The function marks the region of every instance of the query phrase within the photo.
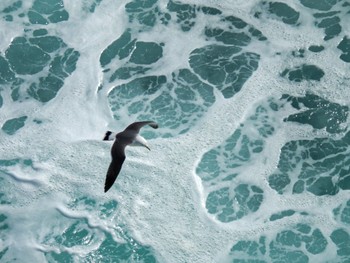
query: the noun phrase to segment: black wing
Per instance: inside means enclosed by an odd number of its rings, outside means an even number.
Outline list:
[[[114,183],[121,169],[123,163],[125,159],[125,156],[124,158],[116,160],[112,160],[112,161],[107,172],[105,184],[104,190],[105,194],[111,187]]]
[[[158,127],[158,124],[156,122],[150,121],[144,121],[140,122],[135,122],[129,125],[125,130],[133,130],[137,132],[138,133],[141,128],[146,125],[148,125],[155,129],[159,128]]]
[[[105,183],[104,193],[105,192],[106,192],[111,188],[120,172],[123,163],[125,159],[125,145],[121,144],[117,141],[115,141],[112,147],[111,153],[112,155],[112,160],[107,172]]]

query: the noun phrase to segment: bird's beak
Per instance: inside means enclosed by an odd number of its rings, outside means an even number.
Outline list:
[[[151,150],[148,146],[144,146],[150,151]]]

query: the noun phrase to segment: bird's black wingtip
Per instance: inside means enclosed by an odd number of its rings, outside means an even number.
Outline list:
[[[105,193],[111,189],[113,184],[105,184],[104,189],[104,193]]]

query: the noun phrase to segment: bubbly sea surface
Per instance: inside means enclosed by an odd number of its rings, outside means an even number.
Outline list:
[[[284,0],[278,1],[236,0],[0,0],[0,262],[89,262],[200,263],[207,262],[228,263],[311,262],[350,263],[350,1],[342,0]],[[128,147],[123,168],[114,185],[106,194],[103,190],[106,172],[111,159],[110,152],[112,142],[101,141],[107,129],[118,133],[133,121],[152,120],[159,124],[159,129],[144,127],[141,133],[149,142],[151,151],[140,147]]]

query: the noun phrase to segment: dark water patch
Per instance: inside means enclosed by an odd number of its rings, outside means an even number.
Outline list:
[[[345,224],[350,225],[350,200],[347,200],[349,201],[343,203],[333,210],[334,217],[335,217],[338,222],[341,222]]]
[[[51,62],[49,68],[50,75],[55,76],[60,79],[63,80],[75,71],[77,62],[80,56],[79,52],[71,48],[69,48],[65,50],[63,54],[56,54],[56,55]]]
[[[0,261],[6,253],[8,251],[9,247],[5,247],[1,252],[0,250]]]
[[[33,119],[33,122],[37,124],[42,124],[43,122],[43,120],[37,119]]]
[[[315,13],[312,15],[316,18],[320,18],[331,17],[335,15],[340,13],[340,11],[331,11],[329,12]]]
[[[149,72],[162,63],[164,43],[142,42],[136,38],[138,33],[149,31],[157,23],[161,22],[159,10],[157,1],[132,1],[125,5],[125,9],[133,26],[128,29],[102,52],[100,60],[104,77],[98,88],[99,91],[114,82],[119,83],[109,95],[109,102],[114,118],[120,119],[120,110],[137,118],[144,118],[156,115],[161,126],[167,128],[169,132],[165,132],[160,136],[165,137],[173,136],[169,128],[173,129],[174,134],[184,133],[191,127],[185,127],[195,123],[215,100],[212,85],[222,92],[225,98],[229,98],[239,91],[247,80],[257,68],[261,56],[250,52],[243,52],[235,46],[239,44],[245,46],[250,43],[251,39],[266,40],[260,31],[236,17],[230,16],[224,17],[219,9],[198,5],[191,5],[169,0],[167,6],[169,18],[168,22],[173,22],[180,25],[182,31],[189,31],[194,25],[191,21],[196,21],[198,14],[208,16],[218,16],[225,25],[223,31],[219,28],[202,28],[208,33],[213,29],[211,37],[216,41],[228,41],[230,46],[218,46],[216,50],[204,47],[206,54],[202,55],[200,49],[192,51],[190,58],[191,69],[198,75],[196,76],[190,71],[167,72],[162,76],[148,76]],[[188,101],[188,98],[192,97],[192,92],[188,91],[187,101],[178,102],[176,98],[186,84],[181,82],[177,91],[172,85],[178,85],[173,76],[177,75],[188,76],[180,81],[190,81],[204,87],[202,91],[203,95],[199,95],[198,100]],[[158,91],[148,94],[142,100],[136,99],[136,94],[142,97],[146,89],[150,92],[156,86]],[[203,65],[202,69],[196,66],[199,60]],[[202,102],[202,96],[208,96],[209,100]],[[205,85],[199,79],[207,80],[209,85]],[[125,85],[120,85],[118,80],[124,80]],[[163,111],[155,110],[157,104]],[[189,91],[195,84],[190,83]],[[169,25],[163,23],[164,29]],[[151,88],[140,88],[147,85]],[[162,93],[159,99],[154,98]],[[149,133],[150,138],[156,135]],[[242,35],[242,40],[236,37]],[[158,83],[164,77],[164,82]],[[176,124],[175,119],[181,122]],[[125,91],[131,89],[135,92]],[[146,107],[146,103],[152,103]],[[195,93],[199,92],[196,87]],[[168,89],[167,93],[162,91]],[[196,108],[199,112],[195,112]]]
[[[129,30],[126,30],[122,35],[105,49],[102,53],[100,57],[100,63],[102,67],[104,67],[110,63],[113,59],[117,57],[120,61],[121,60],[129,56],[134,48],[135,47],[136,39],[132,39],[131,34]]]
[[[152,248],[151,247],[142,245],[135,240],[131,240],[131,242],[123,243],[119,243],[114,240],[111,235],[106,233],[103,241],[98,248],[88,254],[84,259],[88,262],[141,262],[154,263],[158,262],[158,261]]]
[[[95,234],[91,233],[88,226],[86,218],[81,220],[75,220],[75,222],[65,229],[63,233],[54,237],[55,242],[58,244],[63,246],[69,248],[76,246],[85,246],[90,245],[94,238],[95,238]]]
[[[11,204],[11,203],[7,198],[4,193],[0,193],[0,204],[2,205]],[[3,179],[4,178],[0,177],[0,181],[3,185]]]
[[[318,28],[324,28],[325,37],[323,39],[326,41],[332,39],[340,34],[342,30],[342,26],[340,25],[341,21],[338,15],[341,12],[337,10],[335,11],[329,11],[340,1],[336,0],[299,0],[305,6],[315,10],[324,11],[326,12],[317,12],[313,14],[314,18],[316,19],[315,24]]]
[[[338,193],[340,189],[346,190],[350,189],[350,159],[347,153],[349,142],[350,133],[347,133],[341,140],[335,140],[327,138],[316,138],[312,140],[306,140],[290,141],[282,147],[277,170],[268,178],[269,186],[281,194],[291,192],[294,194],[302,193],[306,191],[318,196],[327,195],[334,195]]]
[[[260,41],[266,41],[267,39],[267,37],[263,35],[261,31],[257,29],[256,29],[253,27],[249,27],[249,31],[252,35],[252,36],[257,38]]]
[[[286,77],[291,81],[298,82],[305,81],[303,80],[309,81],[311,80],[320,81],[321,79],[324,75],[325,74],[323,70],[318,67],[314,65],[310,65],[304,64],[303,65],[290,69],[285,69],[281,74],[281,76]]]
[[[335,24],[331,26],[330,26],[326,28],[325,27],[325,31],[326,37],[325,35],[324,40],[326,40],[326,41],[331,39],[340,34],[342,30],[342,26],[341,28],[340,24]]]
[[[210,181],[219,182],[222,180],[226,180],[227,177],[234,177],[239,175],[240,167],[249,164],[253,159],[256,156],[263,151],[265,144],[264,139],[274,134],[275,129],[272,122],[268,114],[272,110],[261,105],[256,108],[255,113],[248,118],[246,123],[241,125],[235,132],[221,144],[205,153],[201,159],[196,169],[197,175],[204,181]],[[252,134],[251,135],[250,130],[254,130],[257,132]]]
[[[9,228],[10,227],[6,224],[7,216],[3,214],[0,214],[0,230],[3,231]]]
[[[300,262],[309,262],[311,256],[320,254],[326,249],[328,242],[322,233],[318,228],[312,229],[309,225],[303,224],[296,224],[293,228],[279,231],[269,243],[268,242],[265,236],[261,236],[258,241],[252,240],[243,240],[236,243],[230,250],[230,259],[232,256],[234,262],[248,262],[243,259],[250,258],[250,262]]]
[[[52,14],[53,15],[48,16],[48,20],[52,23],[58,23],[63,21],[67,21],[69,19],[69,15],[67,11],[65,10],[59,10],[61,11],[57,11]]]
[[[134,50],[133,50],[130,58],[130,62],[137,64],[146,64],[146,65],[154,63],[159,60],[162,56],[163,52],[162,46],[157,44],[158,43],[150,42],[146,42],[138,41],[135,46]]]
[[[303,110],[303,111],[289,116],[283,121],[288,121],[297,122],[303,124],[307,124],[311,125],[314,129],[323,129],[325,128],[327,132],[332,133],[338,133],[344,131],[340,126],[341,124],[346,122],[348,116],[349,110],[349,106],[343,106],[339,104],[328,101],[316,95],[308,93],[303,97],[296,97],[284,94],[281,99],[290,102],[293,107],[298,110]]]
[[[0,250],[0,261],[3,262],[2,259],[7,252],[9,248],[9,247],[4,246],[7,244],[5,242],[8,238],[8,233],[10,230],[8,223],[8,217],[4,214],[0,213],[0,239],[2,242]],[[2,193],[0,193],[0,204],[10,204],[7,202],[3,202],[2,199]],[[0,183],[2,184],[1,180],[1,176],[0,179]]]
[[[285,3],[277,2],[269,2],[268,5],[268,11],[273,14],[274,14],[286,24],[293,25],[297,25],[298,20],[300,15],[300,13],[296,11],[291,7]]]
[[[55,253],[50,252],[53,250],[48,249],[46,253],[44,251],[45,256],[49,259],[53,258],[55,263],[58,260],[68,260],[69,263],[76,255],[69,253],[69,249],[74,249],[81,246],[87,246],[96,244],[96,242],[100,242],[101,234],[101,230],[90,226],[87,218],[68,218],[63,214],[58,214],[61,223],[60,228],[54,224],[50,224],[46,226],[51,230],[42,238],[41,243],[47,248],[51,247],[57,249]]]
[[[33,45],[37,46],[46,53],[51,53],[61,48],[66,47],[66,46],[62,40],[62,39],[59,38],[54,36],[40,36],[42,37],[37,36],[33,38],[29,38],[29,42]]]
[[[222,169],[219,164],[219,160],[221,153],[218,151],[222,148],[218,149],[213,149],[205,153],[201,159],[199,166],[196,168],[196,172],[201,178],[201,179],[206,181],[211,180],[218,177],[221,173],[221,169]],[[231,179],[237,176],[239,174],[235,173],[228,177],[232,178]]]
[[[38,29],[33,31],[33,36],[35,37],[39,37],[48,35],[48,31],[45,29]]]
[[[225,31],[222,29],[217,28],[213,29],[207,28],[205,30],[205,35],[210,38],[212,37],[216,39],[216,40],[225,44],[239,46],[244,46],[248,45],[251,41],[251,38],[244,33],[242,32],[238,33]]]
[[[300,58],[304,58],[305,56],[305,49],[299,49],[296,51],[292,51],[292,56],[295,57]]]
[[[268,220],[273,221],[275,221],[281,219],[285,217],[291,216],[295,214],[295,211],[293,210],[284,210],[284,211],[271,215],[270,219]]]
[[[83,4],[83,10],[84,10],[90,13],[94,13],[96,9],[102,2],[102,0],[94,0],[90,1],[85,1]]]
[[[227,21],[231,23],[230,24],[234,27],[238,29],[243,29],[249,25],[246,22],[239,18],[234,16],[228,16],[226,17],[225,17],[223,21]]]
[[[68,205],[69,208],[73,210],[84,211],[89,211],[93,212],[95,211],[99,211],[99,217],[102,219],[108,218],[117,212],[118,206],[118,202],[114,200],[110,200],[106,202],[102,203],[98,202],[94,199],[93,198],[84,196],[85,197],[80,197],[75,199],[70,203]]]
[[[6,134],[11,135],[15,134],[19,129],[23,128],[28,117],[26,116],[21,116],[21,117],[10,119],[6,121],[3,125],[1,129],[6,133]]]
[[[24,75],[27,74],[33,75],[43,70],[44,67],[47,66],[51,58],[50,55],[45,52],[40,48],[36,46],[30,45],[26,37],[16,37],[11,43],[8,49],[6,50],[5,55],[12,69],[15,73]]]
[[[240,219],[245,216],[254,212],[258,210],[263,200],[263,190],[257,186],[245,184],[240,184],[233,189],[233,191],[228,187],[221,188],[221,189],[210,192],[206,200],[206,207],[209,214],[215,214],[217,219],[222,222],[229,222]]]
[[[335,0],[300,0],[300,3],[306,7],[317,10],[324,11],[328,11],[339,1]]]
[[[258,41],[263,41],[268,39],[262,34],[262,32],[252,26],[250,26],[245,22],[241,19],[233,16],[228,16],[221,19],[221,23],[220,26],[213,27],[211,26],[206,26],[204,33],[207,38],[213,38],[217,41],[227,45],[232,45],[241,47],[246,46],[251,42],[252,38],[256,38]]]
[[[138,20],[140,23],[131,29],[126,30],[123,34],[103,51],[100,58],[100,63],[103,68],[105,79],[110,83],[120,79],[124,80],[139,77],[144,77],[152,67],[146,66],[160,61],[163,56],[163,44],[159,43],[138,41],[133,35],[141,31],[150,30],[159,19],[159,14],[152,16],[154,22],[145,24],[140,21],[140,16],[148,17],[149,13],[159,9],[157,1],[147,0],[143,1],[133,1],[126,4],[125,8],[129,16],[131,22]],[[169,12],[169,21],[174,18],[173,13],[176,13],[177,20],[176,24],[181,26],[183,31],[189,31],[195,25],[191,21],[195,21],[199,12],[203,15],[220,16],[222,22],[226,24],[225,28],[215,28],[205,27],[204,31],[208,38],[213,38],[217,41],[230,45],[230,47],[222,46],[222,49],[234,50],[236,45],[245,46],[250,44],[252,37],[262,41],[266,39],[259,30],[249,25],[242,20],[232,16],[222,17],[222,12],[218,9],[205,6],[184,4],[176,1],[169,1],[167,5]],[[246,52],[238,54],[234,57],[229,51],[222,53],[218,44],[218,48],[209,55],[215,58],[215,54],[227,56],[220,58],[222,62],[220,65],[207,65],[206,71],[199,72],[196,67],[191,65],[194,70],[200,77],[207,76],[207,73],[214,70],[214,73],[211,73],[210,84],[215,84],[217,73],[220,78],[218,87],[227,99],[240,90],[245,82],[257,68],[260,56],[254,53]],[[196,50],[191,53],[190,61],[193,58],[194,52],[201,52],[201,50]],[[224,67],[224,71],[219,72],[215,67]],[[101,83],[99,90],[105,85]],[[112,64],[112,61],[118,62]],[[225,29],[227,26],[230,30]]]
[[[201,6],[201,10],[204,14],[209,15],[218,15],[222,14],[222,11],[218,9],[210,7],[203,6],[202,8]]]
[[[0,57],[0,62],[3,66],[0,70],[0,82],[10,84],[12,91],[11,96],[14,101],[17,101],[29,98],[28,95],[37,100],[42,102],[46,102],[54,98],[64,83],[64,79],[70,75],[76,68],[76,64],[80,55],[79,52],[70,48],[58,37],[48,35],[48,31],[44,29],[33,30],[33,37],[28,36],[20,37],[16,37],[11,43],[5,53],[6,58]],[[24,81],[19,75],[33,75],[33,82],[24,88]],[[41,72],[47,72],[47,76],[42,76]],[[22,90],[26,87],[26,93]],[[15,72],[18,77],[16,78]]]
[[[0,55],[0,84],[12,83],[15,79],[15,74],[10,68],[10,66],[8,62],[5,58]]]
[[[53,13],[62,9],[64,5],[62,0],[35,0],[32,7],[33,9],[42,14],[49,14],[47,15],[53,14]]]
[[[246,255],[250,257],[256,257],[255,259],[251,258],[250,261],[256,263],[266,263],[269,261],[264,260],[266,253],[266,239],[265,237],[261,237],[258,241],[240,241],[235,244],[231,249],[230,251],[230,255],[233,259],[233,263],[247,262],[243,259],[244,258],[248,257]],[[244,257],[242,258],[239,256],[234,256],[236,253],[241,255],[241,257],[243,253]]]
[[[189,62],[191,67],[194,71],[197,74],[202,78],[220,90],[225,98],[230,98],[240,91],[244,84],[258,67],[260,56],[257,54],[249,52],[241,52],[240,48],[232,46],[211,45],[196,49],[191,52]]]
[[[33,163],[31,159],[22,159],[18,158],[16,159],[0,159],[0,167],[2,166],[6,167],[13,166],[19,164],[25,166],[29,166],[33,167]]]
[[[279,257],[279,252],[286,252],[285,248],[289,247],[293,248],[300,248],[303,242],[305,243],[305,247],[308,252],[312,254],[318,254],[322,253],[325,249],[328,243],[322,233],[319,229],[315,229],[311,232],[307,233],[304,233],[304,228],[309,228],[309,226],[300,224],[300,225],[296,227],[297,231],[289,230],[282,231],[277,234],[275,241],[270,244],[270,248],[272,247],[273,252],[271,253],[272,258]],[[291,259],[295,257],[298,258],[300,257],[305,258],[308,257],[300,251],[296,250],[296,251],[292,252]],[[291,252],[287,252],[288,255]]]
[[[49,260],[55,262],[76,262],[77,260],[80,262],[158,262],[156,258],[154,250],[151,247],[142,245],[133,238],[128,235],[126,231],[120,229],[123,241],[115,241],[110,233],[104,231],[99,228],[94,228],[90,226],[86,218],[77,219],[69,219],[68,223],[63,231],[57,230],[56,226],[52,226],[52,231],[44,237],[43,244],[47,247],[59,248],[60,250],[53,252],[44,252],[45,257]],[[92,246],[92,248],[88,254],[77,255],[76,253],[71,253],[72,249],[78,248],[81,246]]]
[[[338,24],[340,22],[340,18],[337,16],[332,16],[334,17],[326,18],[322,19],[319,23],[316,23],[317,27],[321,28],[325,28],[335,25],[333,24]]]
[[[340,55],[340,59],[341,59],[345,62],[350,63],[350,39],[348,37],[344,36],[344,37],[337,47],[337,48],[341,50],[343,54]]]
[[[28,94],[35,99],[42,102],[47,102],[54,98],[64,83],[61,79],[51,74],[50,74],[46,77],[40,77],[39,79],[39,83],[32,83],[29,88],[28,90]]]
[[[103,51],[100,57],[100,63],[104,70],[105,77],[108,79],[109,83],[119,79],[127,79],[138,76],[138,75],[143,76],[151,69],[150,65],[160,60],[163,56],[163,44],[161,43],[147,42],[137,41],[137,39],[132,37],[131,30],[126,30],[123,34]],[[117,68],[115,69],[115,64],[110,62],[118,60],[123,64],[117,63]]]
[[[182,69],[172,74],[172,79],[169,79],[165,76],[149,76],[135,79],[126,84],[115,87],[108,95],[109,103],[115,119],[120,120],[120,112],[126,112],[128,116],[134,116],[135,119],[151,119],[157,121],[161,128],[156,132],[150,131],[144,134],[149,138],[157,136],[167,137],[184,133],[200,119],[210,106],[214,103],[215,99],[212,87],[203,83],[189,69]],[[173,130],[174,134],[169,133],[170,129]]]
[[[259,187],[252,185],[234,183],[228,187],[226,182],[234,180],[239,180],[242,173],[250,167],[254,166],[255,162],[259,157],[264,149],[266,139],[275,133],[275,119],[281,106],[271,98],[257,106],[255,110],[238,129],[235,130],[232,135],[216,147],[206,152],[202,157],[196,169],[196,173],[200,178],[204,188],[209,192],[206,201],[206,206],[208,213],[216,215],[217,219],[223,222],[228,222],[239,219],[258,210],[263,199],[263,191]],[[214,190],[210,189],[214,186]]]
[[[107,218],[113,215],[118,208],[118,202],[114,200],[110,200],[100,205],[100,216],[103,218]]]
[[[0,10],[0,14],[4,14],[3,19],[6,21],[10,22],[14,21],[16,13],[17,14],[18,14],[22,6],[22,1],[16,1],[11,4],[5,7],[4,9]]]
[[[161,89],[162,85],[166,84],[167,80],[166,76],[150,76],[136,79],[126,84],[121,85],[114,88],[109,94],[109,99],[110,105],[112,112],[117,113],[122,106],[123,101],[126,105],[128,102],[136,106],[135,104],[137,101],[136,99],[134,104],[132,100],[139,96],[144,96],[151,95],[155,94],[158,89]],[[138,101],[138,103],[141,107],[140,110],[144,107],[142,101]],[[120,115],[116,114],[115,113],[114,118],[118,120],[120,119]],[[133,114],[137,114],[137,110],[130,113]]]
[[[176,12],[176,16],[177,18],[176,23],[180,25],[182,30],[185,32],[191,30],[191,29],[195,24],[195,20],[197,16],[196,11],[196,6],[188,4],[184,4],[182,3],[169,0],[167,7],[170,12]]]
[[[69,19],[69,15],[68,13],[64,8],[64,4],[62,0],[35,0],[32,7],[28,12],[28,17],[31,24],[39,24],[46,25],[50,23],[58,23],[63,21],[67,21]]]
[[[119,68],[110,75],[109,82],[111,83],[116,80],[119,79],[125,80],[130,78],[134,76],[141,75],[145,75],[147,71],[148,71],[152,68],[148,67],[138,66],[125,66],[120,68]]]
[[[159,9],[157,0],[135,0],[130,2],[125,5],[125,9],[128,14],[129,20],[130,23],[137,22],[142,26],[149,27],[153,27],[159,20],[163,24],[167,24],[171,17],[168,13],[164,13]]]
[[[313,45],[309,47],[308,50],[311,50],[309,51],[317,53],[323,51],[325,49],[324,46],[320,45],[321,46]]]
[[[31,24],[36,24],[47,25],[49,24],[48,20],[44,18],[41,14],[35,11],[31,10],[32,11],[29,11],[27,15],[28,15],[29,20]]]
[[[341,33],[342,28],[340,24],[340,18],[337,16],[333,16],[335,17],[326,18],[322,19],[319,23],[317,21],[316,26],[320,28],[324,28],[326,36],[324,38],[325,41],[329,40],[337,36]]]
[[[215,37],[218,41],[226,43],[242,43],[239,45],[245,45],[250,42],[250,37],[252,36],[262,41],[266,39],[261,32],[252,26],[248,26],[248,24],[241,19],[233,16],[229,16],[227,17],[223,17],[220,21],[230,26],[222,28],[213,28],[207,27],[205,32],[206,36],[211,37]],[[200,5],[196,5],[184,4],[180,2],[170,0],[167,6],[168,10],[176,13],[176,24],[179,25],[184,32],[190,31],[195,25],[198,14],[201,14],[213,16],[222,16],[222,11],[218,9],[210,7]],[[234,39],[238,37],[238,41]]]
[[[67,252],[65,251],[64,251],[57,253],[53,251],[51,252],[46,252],[44,253],[45,257],[48,261],[49,262],[66,263],[73,263],[75,262],[73,256]]]
[[[17,1],[15,2],[10,5],[6,7],[1,11],[4,13],[9,13],[14,12],[18,10],[22,7],[22,1]]]
[[[8,22],[12,22],[14,19],[12,15],[5,15],[4,18],[4,20]]]
[[[343,260],[340,262],[344,262],[344,263],[349,261],[350,253],[350,237],[349,233],[347,229],[340,228],[335,230],[334,230],[331,235],[331,239],[336,246],[337,248],[337,255],[338,260]]]
[[[281,2],[267,1],[261,1],[255,8],[254,17],[260,20],[262,19],[266,20],[270,20],[272,19],[283,22],[284,24],[292,26],[298,26],[301,24],[297,21],[299,21],[300,13],[286,3]]]
[[[76,210],[84,210],[91,211],[95,209],[96,209],[96,200],[92,198],[88,197],[80,197],[75,199],[67,206],[71,209]]]
[[[20,94],[20,90],[21,86],[24,82],[24,80],[22,79],[17,78],[10,84],[12,84],[11,87],[12,92],[11,93],[11,97],[13,101],[20,101],[23,96]],[[25,96],[25,98],[28,98],[28,96]]]

